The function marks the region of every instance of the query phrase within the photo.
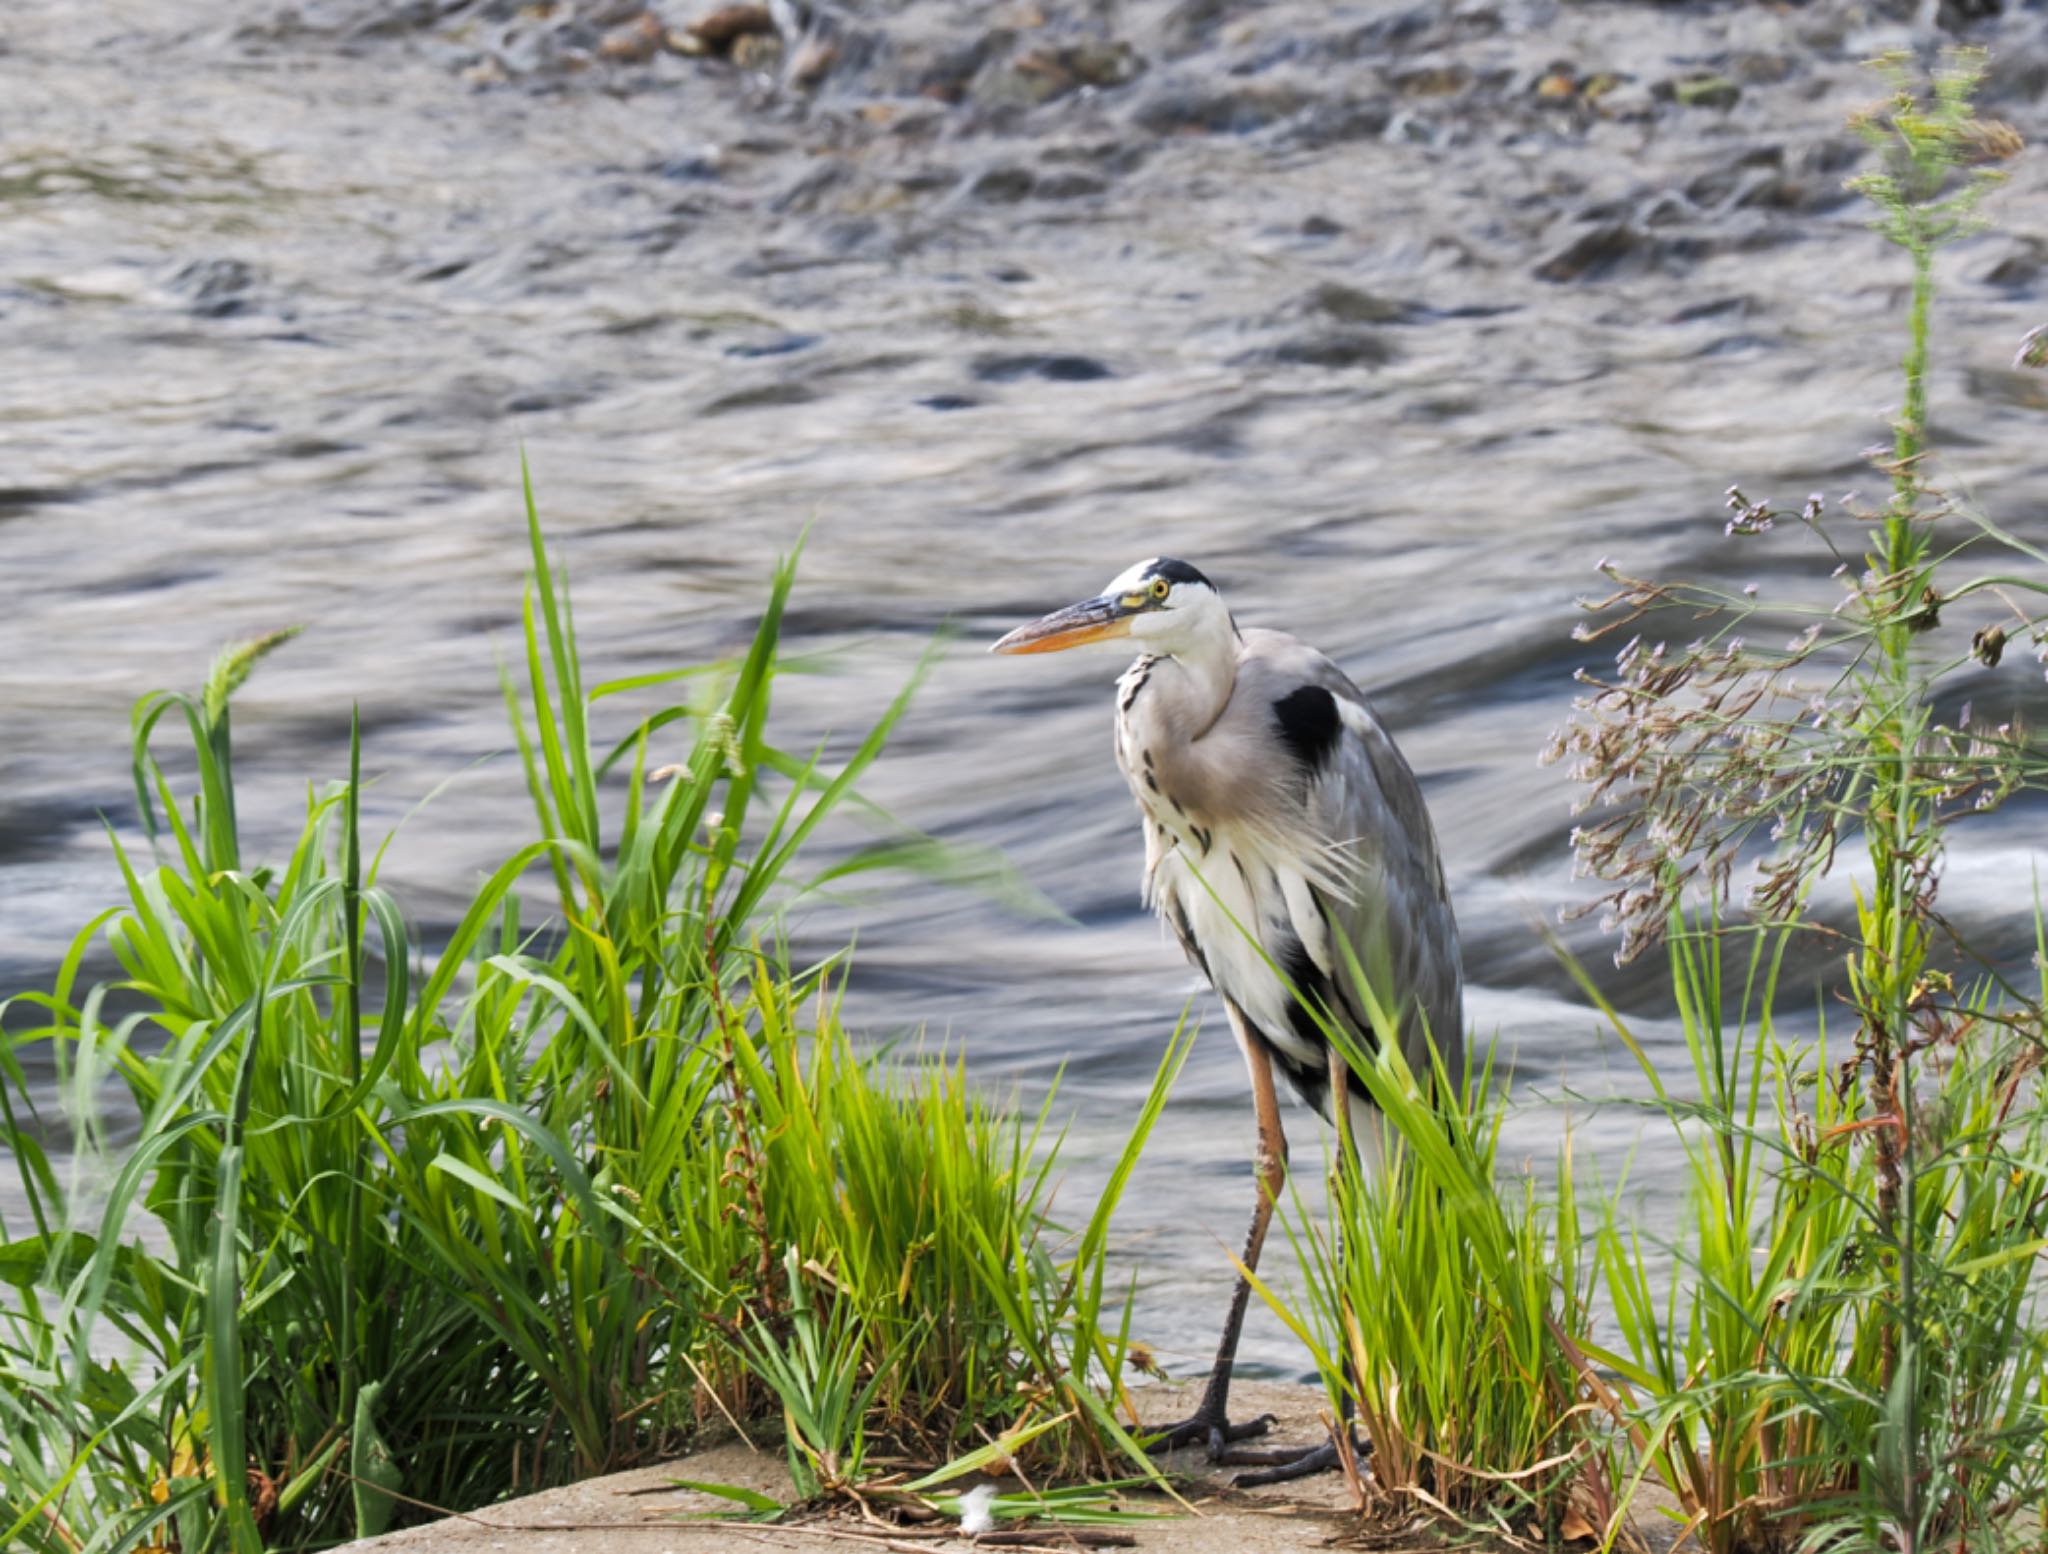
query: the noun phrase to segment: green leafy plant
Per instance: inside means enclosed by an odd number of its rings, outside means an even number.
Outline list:
[[[1708,1549],[1757,1548],[1796,1533],[1844,1491],[1849,1470],[1840,1448],[1871,1421],[1837,1385],[1838,1359],[1852,1333],[1853,1313],[1839,1297],[1839,1279],[1854,1260],[1856,1198],[1845,1172],[1856,1149],[1836,1091],[1819,1088],[1820,1115],[1808,1116],[1800,1101],[1825,1057],[1777,1039],[1770,1020],[1786,936],[1756,937],[1741,988],[1724,985],[1722,935],[1674,930],[1669,937],[1671,972],[1698,1098],[1670,1089],[1627,1022],[1584,980],[1643,1069],[1659,1110],[1677,1125],[1687,1164],[1688,1222],[1676,1240],[1627,1221],[1611,1203],[1598,1248],[1602,1279],[1622,1347],[1586,1346],[1614,1371],[1613,1390],[1634,1455],[1631,1486],[1654,1473],[1679,1501],[1689,1531]]]
[[[1930,1515],[1919,1548],[1963,1536],[1992,1548],[2016,1536],[2015,1516],[2043,1495],[2048,1355],[2031,1281],[2041,1250],[2048,1171],[2048,1116],[2034,1095],[2034,1059],[1997,1046],[1953,1053],[1927,1091],[1912,1248],[1922,1283],[1923,1316],[1942,1344],[1934,1372],[1901,1368],[1893,1355],[1896,1283],[1884,1254],[1897,1246],[1880,1231],[1880,1156],[1867,1143],[1873,1120],[1853,1069],[1832,1063],[1824,1026],[1817,1043],[1781,1036],[1773,1019],[1788,934],[1753,929],[1737,989],[1723,966],[1734,933],[1673,924],[1668,947],[1697,1098],[1670,1088],[1621,1014],[1602,1005],[1652,1087],[1655,1109],[1674,1123],[1687,1158],[1690,1219],[1677,1239],[1647,1233],[1611,1209],[1599,1241],[1602,1284],[1622,1347],[1585,1346],[1613,1371],[1617,1411],[1634,1453],[1633,1478],[1656,1475],[1674,1495],[1703,1548],[1732,1551],[1902,1543],[1887,1475],[1915,1477]],[[1902,1384],[1886,1376],[1911,1375],[1925,1409],[1915,1447],[1907,1436]]]

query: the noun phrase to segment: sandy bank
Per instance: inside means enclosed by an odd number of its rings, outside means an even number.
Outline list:
[[[853,1554],[892,1547],[883,1530],[845,1522],[783,1528],[707,1521],[730,1503],[673,1487],[677,1478],[736,1485],[783,1497],[791,1486],[781,1458],[731,1443],[672,1461],[544,1492],[474,1513],[347,1545],[343,1554],[479,1554],[507,1549],[522,1554],[737,1554],[750,1550]],[[1180,1479],[1194,1512],[1134,1529],[1136,1550],[1196,1554],[1278,1554],[1327,1549],[1335,1537],[1357,1530],[1339,1476],[1323,1475],[1292,1485],[1233,1491],[1228,1485],[1229,1470],[1212,1469],[1199,1451],[1188,1450],[1161,1459]],[[1319,1439],[1321,1392],[1297,1385],[1240,1381],[1233,1390],[1234,1414],[1272,1413],[1280,1420],[1271,1438],[1276,1444]],[[1194,1404],[1195,1386],[1148,1389],[1143,1413],[1148,1421],[1178,1417]],[[1647,1493],[1638,1499],[1638,1523],[1655,1549],[1667,1546],[1673,1525],[1654,1511],[1669,1498]],[[1369,1539],[1374,1549],[1419,1553],[1452,1545],[1419,1526],[1411,1537]],[[971,1539],[920,1539],[893,1545],[909,1554],[959,1554],[977,1546]],[[1132,1496],[1135,1509],[1175,1509],[1163,1496]],[[1458,1546],[1469,1554],[1495,1547],[1465,1539]],[[1047,1529],[1042,1546],[1059,1546],[1059,1532]]]
[[[887,1546],[830,1536],[822,1526],[789,1529],[704,1522],[727,1503],[672,1487],[677,1478],[740,1485],[774,1495],[787,1495],[790,1483],[780,1458],[733,1443],[665,1463],[543,1492],[475,1513],[349,1545],[348,1550],[396,1554],[479,1554],[506,1549],[531,1554],[695,1554],[752,1549],[854,1552]],[[1137,1529],[1137,1548],[1203,1554],[1268,1554],[1321,1549],[1343,1523],[1344,1491],[1336,1475],[1254,1491],[1231,1491],[1198,1452],[1187,1451],[1164,1460],[1191,1480],[1186,1495],[1199,1513]],[[1240,1381],[1236,1399],[1240,1415],[1262,1410],[1279,1416],[1276,1442],[1315,1440],[1320,1394],[1306,1387]],[[1171,1417],[1176,1393],[1193,1403],[1193,1390],[1148,1391],[1146,1416]],[[970,1540],[919,1540],[914,1547],[936,1554],[973,1547]],[[1150,1502],[1172,1509],[1161,1497],[1136,1497],[1134,1505]],[[877,1529],[847,1528],[878,1537]]]

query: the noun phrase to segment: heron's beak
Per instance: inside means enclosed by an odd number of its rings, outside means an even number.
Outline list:
[[[1027,654],[1059,651],[1094,642],[1130,635],[1132,613],[1113,597],[1100,597],[1069,606],[1014,630],[992,645],[990,651],[999,654]]]

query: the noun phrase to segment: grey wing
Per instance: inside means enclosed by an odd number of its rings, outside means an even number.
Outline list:
[[[1286,679],[1294,688],[1275,699],[1275,718],[1300,770],[1306,831],[1321,840],[1331,868],[1311,885],[1315,907],[1350,945],[1378,996],[1397,1010],[1404,1054],[1420,1077],[1430,1072],[1426,1041],[1433,1038],[1450,1074],[1461,1072],[1463,1031],[1461,950],[1437,839],[1415,774],[1358,689],[1331,660],[1290,640]],[[1319,937],[1296,909],[1297,929],[1327,976],[1340,1011],[1364,1038],[1370,1032],[1344,955]],[[1287,706],[1303,709],[1291,727]]]
[[[1461,949],[1436,836],[1413,771],[1360,696],[1356,716],[1347,716],[1339,754],[1312,784],[1307,801],[1317,827],[1353,855],[1342,885],[1316,892],[1338,931],[1350,942],[1379,997],[1397,999],[1403,1051],[1414,1071],[1426,1080],[1429,1060],[1425,1041],[1433,1037],[1448,1074],[1461,1072],[1463,1030]],[[1349,991],[1348,968],[1340,964],[1331,973],[1342,994]]]

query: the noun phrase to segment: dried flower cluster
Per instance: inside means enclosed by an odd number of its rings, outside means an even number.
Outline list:
[[[1821,647],[1820,623],[1813,623],[1776,651],[1749,646],[1731,627],[1756,615],[1755,607],[1702,589],[1634,579],[1602,563],[1617,591],[1584,607],[1595,614],[1620,612],[1618,618],[1576,632],[1582,641],[1607,637],[1655,612],[1682,611],[1690,618],[1715,617],[1724,629],[1679,649],[1635,635],[1617,652],[1612,673],[1578,672],[1584,691],[1543,757],[1572,760],[1571,775],[1588,786],[1574,813],[1599,812],[1572,832],[1578,873],[1608,882],[1615,888],[1569,915],[1604,909],[1603,925],[1622,934],[1617,960],[1624,963],[1660,940],[1673,905],[1696,882],[1724,896],[1737,863],[1754,842],[1774,843],[1751,893],[1752,906],[1775,917],[1790,913],[1805,878],[1831,861],[1838,841],[1838,800],[1846,778],[1839,747],[1863,714],[1850,686],[1812,661]],[[1731,491],[1732,533],[1765,533],[1773,515]]]
[[[1737,486],[1730,486],[1725,495],[1725,506],[1733,515],[1727,522],[1725,533],[1730,537],[1761,535],[1771,531],[1781,514],[1764,502],[1751,502]],[[1809,496],[1799,516],[1801,521],[1811,528],[1818,524],[1824,512],[1824,499],[1818,492]]]
[[[1631,577],[1604,559],[1598,568],[1615,589],[1581,606],[1600,622],[1582,622],[1573,636],[1589,643],[1634,630],[1606,672],[1582,668],[1572,715],[1543,752],[1544,762],[1570,759],[1572,777],[1587,786],[1573,813],[1593,816],[1572,831],[1577,875],[1607,882],[1613,889],[1565,915],[1603,911],[1603,927],[1622,935],[1616,962],[1625,963],[1661,940],[1672,909],[1696,885],[1715,899],[1728,899],[1737,864],[1754,862],[1746,904],[1765,921],[1790,922],[1810,881],[1829,871],[1844,835],[1866,823],[1872,770],[1896,763],[1897,736],[1888,748],[1871,702],[1881,690],[1859,666],[1887,624],[1924,632],[1939,624],[1942,598],[1930,589],[1911,591],[1875,568],[1835,567],[1845,597],[1776,648],[1751,646],[1738,630],[1783,629],[1790,615],[1767,613],[1751,584],[1736,595],[1698,584],[1667,584]],[[1932,722],[1909,742],[1912,790],[1933,820],[1994,807],[2042,772],[2018,724],[1976,725],[1967,705],[1953,727]],[[1932,919],[1941,844],[1937,827],[1924,829],[1910,870],[1915,911]],[[1764,536],[1788,515],[1731,487],[1727,494],[1730,537]],[[1979,627],[1968,657],[1986,668],[1999,665],[2009,636],[2005,625]],[[1681,648],[1647,640],[1646,629],[1669,618],[1708,633]],[[1820,539],[1824,504],[1815,494],[1795,516]],[[2048,662],[2048,636],[2021,618]]]

